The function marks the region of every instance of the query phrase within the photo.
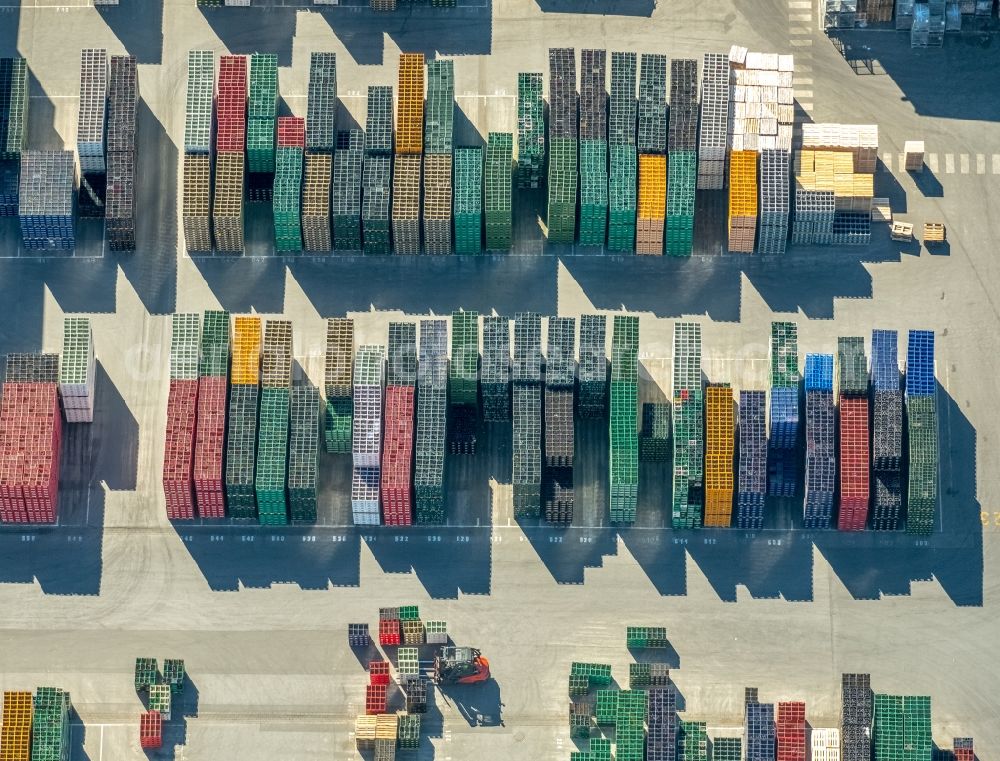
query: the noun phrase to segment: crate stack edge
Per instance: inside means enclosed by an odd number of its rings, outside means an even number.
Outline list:
[[[193,472],[197,420],[198,378],[200,355],[200,319],[197,313],[177,313],[171,317],[170,362],[170,378],[167,405],[167,418],[162,478],[168,519],[191,519],[195,518],[195,502]]]
[[[256,316],[236,316],[233,322],[230,380],[225,463],[225,488],[228,513],[233,518],[249,520],[257,517],[255,473],[257,459],[258,411],[260,400],[260,371],[262,340],[262,319]]]

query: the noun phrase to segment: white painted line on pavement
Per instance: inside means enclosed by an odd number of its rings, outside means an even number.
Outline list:
[[[932,172],[938,172],[938,156],[935,152],[927,155],[927,163]]]
[[[968,154],[960,154],[960,170],[962,174],[968,174],[970,170],[970,158]]]
[[[954,155],[949,153],[950,154],[945,154],[945,172],[948,174],[953,174],[955,171]]]
[[[986,173],[986,156],[983,154],[976,154],[976,174],[982,175]]]
[[[1000,154],[992,154],[992,174],[1000,174]]]

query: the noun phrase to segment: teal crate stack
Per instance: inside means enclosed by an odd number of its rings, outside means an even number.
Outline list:
[[[579,224],[579,244],[585,246],[604,246],[607,233],[608,211],[608,134],[606,76],[606,50],[583,49],[581,53],[581,72],[579,122],[580,219]]]
[[[454,150],[454,206],[455,252],[459,254],[479,254],[482,250],[483,194],[483,153],[481,147],[462,147]]]
[[[698,120],[697,63],[694,59],[673,59],[671,65],[670,104],[667,141],[668,159],[667,164],[668,178],[666,204],[665,239],[665,254],[675,256],[690,256],[692,252],[695,208],[695,195],[698,173],[697,140]]]
[[[638,440],[637,423],[638,401],[638,357],[639,325],[637,316],[615,315],[613,321],[609,429],[610,453],[610,519],[613,524],[626,525],[634,523],[636,518],[638,495]]]
[[[678,752],[677,757],[678,761],[708,761],[708,740],[705,722],[685,721],[679,721],[677,737],[678,745]]]
[[[259,521],[263,525],[283,525],[288,523],[286,488],[289,429],[292,349],[292,323],[287,320],[267,320],[264,330],[257,454],[255,485]]]
[[[275,172],[275,135],[276,131],[278,83],[277,76],[277,56],[273,54],[254,53],[250,57],[250,81],[247,130],[247,156],[248,172],[252,174],[271,174]],[[256,186],[251,176],[250,187]],[[263,198],[251,198],[251,200],[267,200]]]
[[[513,433],[513,509],[516,518],[539,518],[541,511],[542,456],[541,319],[537,313],[522,312],[515,315],[514,340],[512,423]]]
[[[33,714],[31,725],[31,761],[68,761],[70,754],[70,730],[69,717],[71,706],[69,693],[61,689],[48,687],[38,687],[35,692]]]
[[[624,690],[619,693],[617,713],[615,721],[615,761],[644,761],[645,737],[645,725],[647,714],[647,692],[643,690]]]
[[[444,477],[447,423],[448,365],[447,321],[426,319],[420,321],[417,373],[417,419],[415,449],[414,491],[415,501],[414,518],[418,524],[442,524],[445,519],[444,490]]]
[[[25,146],[28,101],[27,92],[27,65],[25,59],[18,57],[12,58],[0,58],[0,216],[18,216],[18,206],[20,166],[21,153]]]
[[[453,61],[446,59],[436,59],[427,62],[427,89],[424,124],[424,153],[451,155],[453,148],[454,92],[454,74]]]
[[[508,316],[483,316],[483,348],[481,382],[483,413],[483,420],[489,422],[498,422],[510,420],[511,410],[510,326]]]
[[[543,75],[539,72],[520,72],[518,76],[518,138],[517,187],[535,189],[541,187],[545,155],[545,136],[544,105],[542,97],[543,83]]]
[[[488,136],[485,164],[485,246],[488,251],[505,252],[511,250],[513,233],[512,198],[512,150],[513,141],[511,133],[490,132]]]
[[[278,145],[273,191],[273,208],[276,251],[281,252],[295,252],[302,250],[301,207],[301,196],[303,165],[303,149],[296,145]]]
[[[903,761],[931,761],[933,754],[933,743],[931,727],[931,698],[927,696],[903,696],[902,701],[903,731]]]
[[[904,697],[896,695],[875,694],[873,704],[873,717],[872,732],[874,736],[874,761],[903,761],[906,757],[904,746]]]
[[[548,135],[549,141],[547,226],[549,243],[573,244],[576,236],[576,218],[578,187],[578,145],[579,134],[577,112],[577,91],[575,50],[570,48],[549,48],[549,116]]]
[[[608,194],[609,214],[607,248],[611,252],[625,253],[634,251],[637,207],[636,98],[636,53],[614,51],[612,55],[610,104],[608,126],[609,160]]]
[[[475,311],[457,311],[452,313],[451,324],[451,361],[449,367],[448,392],[449,400],[449,450],[451,454],[475,455],[479,412],[478,388],[479,340],[479,314]]]
[[[288,469],[287,479],[289,512],[292,521],[315,522],[317,515],[317,490],[319,443],[320,398],[317,389],[310,385],[299,384],[292,386],[290,400],[290,423]]]
[[[673,412],[673,498],[671,520],[673,528],[701,528],[703,518],[704,393],[702,383],[701,354],[701,326],[695,323],[676,323],[674,327],[673,346],[673,388],[672,392]]]
[[[422,208],[424,251],[429,254],[452,254],[453,167],[454,75],[453,60],[438,59],[427,62],[427,93],[424,120],[424,160]]]
[[[927,536],[933,532],[938,498],[939,462],[939,444],[935,370],[934,332],[926,330],[909,330],[905,382],[905,402],[908,448],[908,476],[906,533]]]
[[[324,367],[325,414],[324,425],[324,442],[327,453],[346,454],[352,450],[353,392],[354,323],[351,318],[327,318],[326,352]]]
[[[364,154],[364,133],[360,130],[344,130],[337,134],[337,146],[333,161],[331,196],[331,209],[334,249],[338,251],[360,251],[362,247],[362,185]]]

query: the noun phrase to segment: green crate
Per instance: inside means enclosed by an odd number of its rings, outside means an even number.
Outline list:
[[[134,682],[136,691],[142,691],[148,689],[151,685],[158,684],[160,677],[156,659],[139,657],[135,660]]]
[[[246,139],[247,147],[247,164],[249,172],[270,174],[275,172],[276,120],[272,119],[249,119],[247,125]]]
[[[568,693],[570,697],[576,697],[586,695],[589,690],[589,678],[580,674],[570,674],[568,681]]]
[[[606,141],[592,140],[582,140],[580,144],[580,220],[579,241],[580,245],[593,246],[603,246],[606,238],[608,217],[608,148]]]
[[[868,370],[865,350],[864,337],[838,337],[838,384],[840,393],[848,395],[866,395],[868,391]]]
[[[712,757],[713,761],[742,761],[742,742],[741,738],[715,738],[712,742]]]
[[[420,738],[421,718],[420,714],[412,714],[404,713],[398,714],[397,723],[397,737],[400,749],[410,749],[414,750],[419,748]]]
[[[249,119],[276,119],[276,113],[278,86],[277,55],[269,53],[254,53],[250,55],[248,105],[247,114]]]
[[[517,182],[519,188],[537,188],[541,186],[545,157],[545,134],[544,105],[542,97],[543,77],[541,73],[527,73],[523,72],[518,74],[518,141]]]
[[[928,535],[933,532],[938,498],[939,464],[939,428],[935,396],[922,397],[908,396],[906,400],[908,443],[907,533],[915,535]]]
[[[576,214],[579,177],[578,168],[578,142],[571,138],[552,138],[549,147],[547,220],[549,242],[556,243],[571,244],[576,240]]]
[[[680,721],[678,727],[678,761],[707,761],[708,747],[708,740],[705,722]]]
[[[902,696],[875,694],[873,704],[873,715],[874,757],[875,761],[904,761],[904,700]]]
[[[290,410],[289,405],[290,390],[286,388],[262,387],[260,394],[260,406],[258,432],[257,463],[255,486],[259,520],[262,525],[285,525],[288,521],[287,513],[286,486],[289,423]]]
[[[678,151],[670,153],[668,157],[668,180],[666,202],[665,237],[665,253],[674,256],[690,256],[692,252],[695,208],[695,195],[697,179],[697,154],[693,152]]]
[[[620,690],[597,690],[595,707],[596,723],[599,725],[604,725],[613,724],[616,720],[618,712]]]
[[[770,359],[772,388],[797,387],[799,379],[798,367],[797,326],[790,322],[772,322],[771,327]]]
[[[70,701],[69,693],[57,688],[45,687],[37,687],[34,699],[31,729],[31,761],[68,761],[70,751],[70,728],[69,723]]]
[[[511,195],[512,139],[511,133],[489,132],[485,163],[485,239],[486,249],[490,251],[509,251],[512,245],[513,233],[512,200]]]
[[[399,606],[399,619],[402,621],[419,621],[420,619],[418,606],[415,605]]]
[[[277,149],[277,154],[273,194],[273,212],[276,250],[280,252],[289,252],[300,251],[302,247],[302,238],[300,212],[301,208],[301,189],[303,165],[303,150],[298,147],[282,147]]]
[[[228,377],[231,340],[231,330],[230,313],[226,311],[214,310],[204,311],[202,322],[201,343],[201,355],[199,363],[199,375],[203,377]]]
[[[165,659],[163,665],[163,676],[164,682],[170,686],[173,693],[178,693],[183,692],[185,677],[185,665],[183,659]]]
[[[453,61],[448,59],[436,59],[427,62],[427,91],[424,124],[424,151],[428,154],[450,154],[452,150],[454,110],[454,76]]]
[[[650,686],[652,682],[651,677],[651,664],[645,663],[629,663],[629,689],[634,689],[646,687]]]
[[[609,204],[608,250],[615,252],[634,252],[635,241],[637,206],[637,154],[634,145],[610,145],[609,186],[608,190]]]
[[[456,149],[454,153],[454,204],[455,252],[459,254],[478,254],[482,251],[483,197],[483,153],[480,147]]]
[[[324,440],[326,451],[330,453],[350,453],[352,446],[353,414],[353,399],[349,397],[340,397],[327,400],[324,428]]]
[[[451,336],[451,361],[449,365],[448,385],[449,401],[450,405],[459,405],[478,406],[479,317],[478,311],[454,311],[451,316],[452,331]]]

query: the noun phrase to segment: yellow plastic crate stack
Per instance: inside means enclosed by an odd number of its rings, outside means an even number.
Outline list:
[[[705,493],[706,497],[704,527],[730,527],[734,487],[734,471],[733,466],[735,427],[734,421],[735,407],[732,391],[728,384],[707,386],[706,404]]]
[[[33,703],[31,691],[8,691],[3,693],[2,726],[0,730],[0,760],[5,761],[29,761],[32,727]]]
[[[822,150],[816,151],[803,149],[796,157],[796,187],[804,190],[833,192],[835,210],[870,213],[872,199],[874,195],[874,174],[854,172],[852,154]]]
[[[757,152],[750,150],[732,151],[730,158],[728,236],[728,247],[731,252],[753,253],[755,241],[758,206],[757,165]]]
[[[667,156],[660,154],[639,154],[638,159],[638,176],[639,185],[636,254],[662,255],[666,198],[666,186]]]
[[[369,750],[374,748],[377,735],[378,715],[358,715],[355,721],[355,737],[356,745],[359,750]]]

